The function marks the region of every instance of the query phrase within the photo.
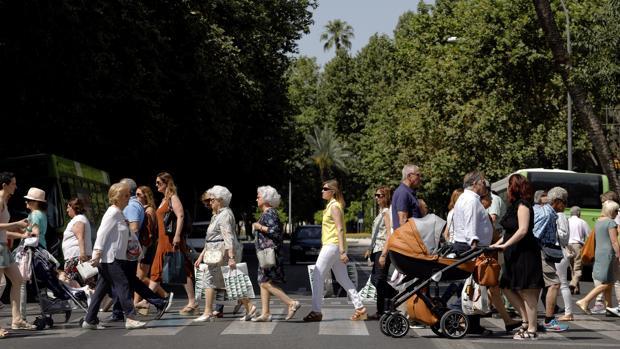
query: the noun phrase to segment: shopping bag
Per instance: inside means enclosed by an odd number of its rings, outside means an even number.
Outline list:
[[[474,280],[473,276],[470,276],[465,282],[461,295],[462,312],[467,315],[484,315],[490,313],[490,307],[487,287],[478,285]]]
[[[199,268],[194,267],[194,271],[195,283],[194,282],[195,290],[195,299],[197,302],[203,299],[204,299],[205,294],[204,281],[206,277],[206,264],[201,263]]]
[[[169,252],[164,255],[164,263],[162,274],[162,283],[169,285],[185,285],[187,281],[187,277],[185,269],[185,257],[183,252],[179,251],[175,251],[173,252]]]
[[[255,298],[255,295],[252,283],[248,275],[247,267],[247,263],[237,263],[235,270],[227,266],[222,266],[221,269],[224,279],[227,297],[225,298],[228,300],[236,300],[244,298]]]
[[[78,273],[79,273],[82,278],[82,280],[86,280],[98,274],[98,268],[93,266],[90,262],[80,262],[77,266]]]
[[[376,287],[372,284],[371,280],[372,276],[371,275],[368,279],[367,283],[365,285],[358,293],[364,303],[371,302],[376,302],[377,298],[377,294]]]

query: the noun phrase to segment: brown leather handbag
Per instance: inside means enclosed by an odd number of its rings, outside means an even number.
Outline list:
[[[593,229],[588,236],[582,248],[581,255],[581,259],[582,265],[589,265],[594,262],[595,250],[596,243],[595,240],[595,232]]]
[[[499,277],[501,269],[497,259],[497,252],[485,252],[476,258],[474,268],[473,274],[474,280],[478,285],[484,286],[491,287],[499,285]]]

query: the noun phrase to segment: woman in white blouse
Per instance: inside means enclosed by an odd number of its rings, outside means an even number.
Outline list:
[[[78,198],[73,198],[68,201],[66,211],[71,220],[68,224],[63,234],[62,250],[65,261],[64,270],[67,277],[71,280],[70,285],[73,287],[80,287],[80,279],[84,284],[88,280],[82,280],[77,270],[77,266],[80,262],[84,262],[89,260],[92,254],[91,226],[89,220],[84,214],[85,210],[82,201]]]
[[[103,297],[111,290],[120,303],[127,319],[125,325],[126,329],[144,328],[147,323],[135,320],[136,314],[128,281],[123,270],[124,265],[127,261],[127,246],[130,233],[128,224],[122,212],[129,202],[130,194],[130,187],[124,183],[115,183],[109,188],[108,197],[110,206],[104,215],[97,233],[97,237],[93,249],[93,257],[90,263],[94,266],[98,266],[99,276],[96,289],[90,304],[85,318],[82,327],[88,329],[103,329],[104,327],[100,325],[97,316]]]

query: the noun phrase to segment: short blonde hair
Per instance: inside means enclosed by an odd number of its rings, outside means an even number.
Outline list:
[[[129,195],[130,187],[127,183],[114,183],[110,188],[108,192],[108,196],[109,204],[111,205],[115,205],[119,203],[121,196],[121,194],[125,189]]]
[[[208,192],[207,193],[216,199],[220,199],[222,202],[223,207],[228,207],[232,198],[232,193],[225,187],[217,185],[216,185],[206,191]]]
[[[614,217],[614,213],[619,211],[620,205],[614,201],[610,200],[608,200],[603,203],[602,208],[602,214],[607,217],[612,218]]]

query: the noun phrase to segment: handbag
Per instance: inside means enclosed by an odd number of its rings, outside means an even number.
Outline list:
[[[499,285],[499,277],[501,269],[497,259],[497,253],[489,253],[485,252],[478,256],[475,261],[474,269],[473,273],[474,281],[480,285],[483,286],[491,287]]]
[[[185,256],[183,252],[179,251],[175,251],[173,252],[169,252],[164,255],[163,259],[164,264],[162,274],[162,283],[170,285],[185,285],[187,281],[187,277],[185,269]]]
[[[260,250],[257,251],[257,256],[259,263],[260,267],[263,269],[268,269],[273,267],[277,264],[276,263],[275,249],[271,247]]]
[[[559,263],[564,257],[564,256],[560,247],[559,246],[549,245],[543,245],[542,248],[542,252],[546,261],[552,263]]]
[[[217,249],[212,249],[214,250],[206,250],[204,255],[203,258],[203,262],[206,264],[211,266],[220,264],[222,262],[223,258],[223,253],[221,250]]]
[[[169,204],[168,211],[165,212],[163,220],[164,224],[165,232],[168,236],[174,236],[176,232],[177,220],[177,219],[176,215],[172,209],[172,204],[171,200],[169,200]]]
[[[86,280],[98,274],[98,268],[94,267],[90,262],[82,262],[78,263],[77,268],[78,272],[82,278],[82,280]]]
[[[593,229],[588,236],[582,249],[581,254],[581,261],[583,265],[589,265],[594,262],[596,241],[595,240],[595,233]]]

